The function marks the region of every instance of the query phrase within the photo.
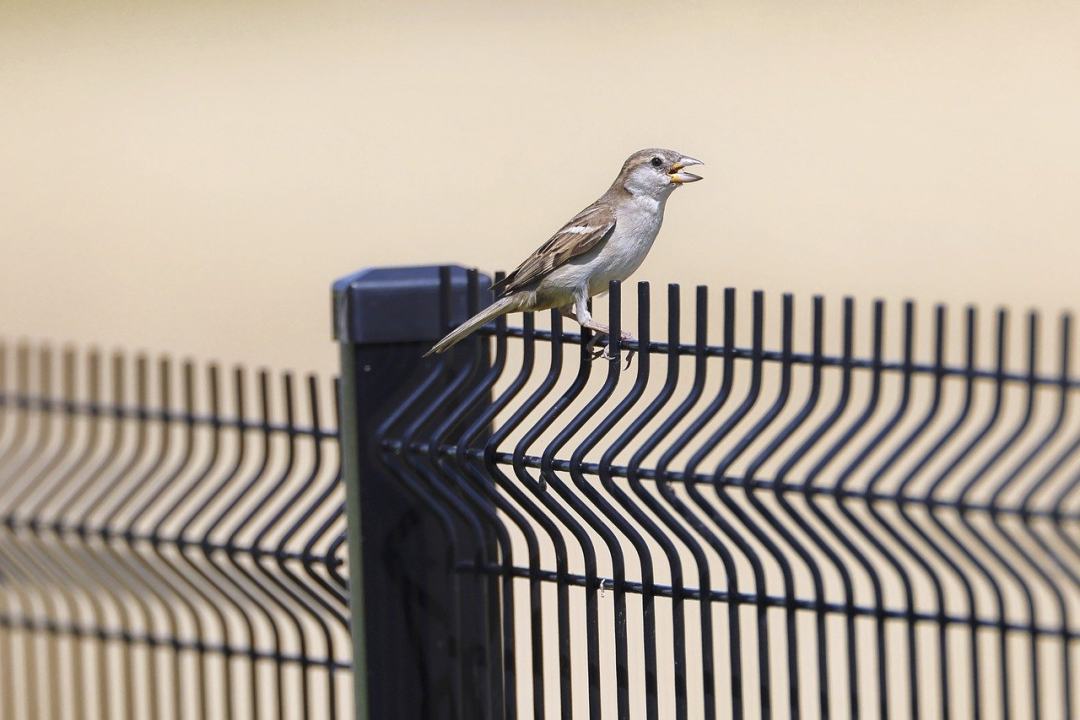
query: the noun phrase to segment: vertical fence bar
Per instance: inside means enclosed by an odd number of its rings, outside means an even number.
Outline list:
[[[446,526],[446,515],[431,507],[429,489],[392,471],[384,462],[385,455],[401,452],[380,441],[380,429],[411,421],[396,416],[427,404],[414,395],[425,385],[437,393],[458,373],[488,362],[487,340],[470,339],[442,357],[421,358],[428,348],[447,331],[446,323],[455,324],[466,318],[469,285],[465,269],[429,266],[364,270],[333,283],[334,336],[340,347],[342,420],[341,445],[348,525],[355,701],[358,718],[471,718],[491,715],[490,698],[479,698],[483,668],[461,674],[465,657],[470,667],[485,655],[487,604],[496,600],[484,596],[483,584],[455,574],[452,538],[469,534]],[[424,422],[438,424],[439,418],[429,416]]]

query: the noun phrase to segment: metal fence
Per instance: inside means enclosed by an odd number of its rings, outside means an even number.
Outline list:
[[[461,268],[370,269],[334,284],[334,331],[342,355],[340,388],[246,371],[20,347],[0,351],[0,718],[362,717],[367,718],[637,717],[648,718],[1066,718],[1076,716],[1080,551],[1080,420],[1068,317],[1046,332],[1034,314],[1012,328],[1007,314],[840,302],[748,299],[668,287],[662,298],[613,286],[606,303],[614,338],[629,327],[639,339],[594,360],[588,336],[566,331],[557,313],[500,320],[444,356],[421,358],[433,341],[486,300],[487,279]]]
[[[309,377],[298,387],[292,376],[258,374],[123,356],[0,347],[0,718],[263,718],[352,716],[343,504],[336,430],[326,423],[328,390]]]
[[[700,287],[688,298],[672,285],[659,303],[639,284],[630,314],[616,284],[607,300],[613,337],[629,325],[639,339],[631,365],[614,342],[611,360],[594,359],[585,337],[565,332],[557,312],[543,330],[529,314],[518,328],[501,321],[446,356],[420,361],[430,342],[487,299],[477,274],[443,268],[436,284],[434,269],[368,272],[336,286],[337,334],[342,341],[346,407],[367,413],[357,446],[345,452],[346,475],[359,483],[363,570],[369,698],[373,717],[545,717],[744,718],[853,717],[1074,718],[1080,566],[1080,427],[1075,408],[1080,381],[1071,371],[1069,318],[1062,318],[1047,342],[1035,314],[1013,329],[1004,310],[983,321],[972,308],[951,317],[942,306],[921,317],[910,302],[890,311],[879,301],[858,310],[850,299],[828,308],[819,296],[799,308],[787,294],[768,306],[761,292],[740,308],[731,289],[715,301]],[[707,337],[718,304],[719,344]],[[667,325],[654,342],[653,316]]]

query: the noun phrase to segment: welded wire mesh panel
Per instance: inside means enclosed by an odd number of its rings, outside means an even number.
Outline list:
[[[344,533],[333,389],[305,379],[171,362],[20,346],[0,351],[0,718],[282,718],[351,716]]]
[[[496,540],[490,551],[455,554],[458,573],[494,579],[505,715],[544,717],[750,718],[1076,717],[1080,562],[1080,380],[1072,372],[1069,318],[1045,328],[1034,314],[1014,324],[1005,313],[918,311],[910,304],[796,303],[789,295],[768,303],[759,292],[737,307],[733,290],[713,299],[700,287],[690,301],[673,285],[658,303],[642,284],[625,319],[617,286],[608,300],[612,337],[628,326],[638,339],[597,358],[591,337],[565,333],[558,312],[511,329],[504,319],[470,342],[490,345],[490,357],[474,351],[433,364],[380,432],[383,460],[427,503]]]

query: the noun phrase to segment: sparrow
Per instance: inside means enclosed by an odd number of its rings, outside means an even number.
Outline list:
[[[424,356],[446,351],[495,318],[511,312],[541,311],[556,308],[564,315],[596,333],[589,347],[602,335],[609,336],[609,327],[591,317],[588,304],[589,298],[607,292],[611,280],[624,281],[639,267],[650,250],[662,225],[666,202],[676,187],[703,179],[682,169],[703,162],[671,150],[654,148],[637,151],[626,160],[612,185],[599,199],[574,216],[512,272],[491,287],[497,299],[482,311],[464,322],[433,346]],[[622,340],[634,340],[630,333],[622,333]]]

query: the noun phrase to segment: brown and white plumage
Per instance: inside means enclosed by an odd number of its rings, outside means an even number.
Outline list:
[[[595,202],[574,216],[512,272],[494,286],[496,301],[443,338],[427,354],[444,352],[487,323],[503,314],[519,311],[537,311],[555,308],[576,319],[582,326],[607,335],[608,327],[592,319],[587,306],[588,298],[606,291],[610,280],[625,280],[644,260],[661,226],[667,198],[678,185],[701,180],[698,176],[681,171],[684,167],[702,163],[674,151],[661,149],[646,149],[633,154],[627,159],[612,186]]]
[[[610,237],[616,226],[616,218],[613,206],[602,198],[577,214],[512,272],[491,287],[497,296],[501,297],[522,289],[546,275],[573,257],[583,254]]]

